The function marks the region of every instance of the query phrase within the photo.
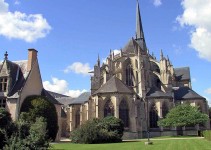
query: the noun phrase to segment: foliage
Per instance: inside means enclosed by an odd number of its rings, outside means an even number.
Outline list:
[[[41,96],[29,96],[31,97],[27,97],[24,101],[21,108],[21,112],[28,112],[25,114],[23,114],[23,118],[24,120],[28,120],[31,122],[35,122],[36,117],[43,117],[46,119],[47,123],[47,127],[48,131],[47,133],[50,139],[55,140],[57,133],[58,130],[57,115],[55,106],[45,97]]]
[[[11,129],[13,128],[12,121],[10,113],[3,108],[0,108],[0,149],[4,147],[3,146],[5,145],[6,136],[5,138],[6,133],[8,137],[9,136],[11,135],[13,130]]]
[[[46,128],[46,123],[44,118],[42,117],[38,118],[36,118],[36,121],[32,124],[31,124],[28,122],[21,119],[16,123],[16,130],[12,135],[10,138],[7,138],[5,147],[3,148],[6,150],[16,149],[33,150],[44,149],[44,150],[49,148],[49,141],[46,136],[47,131]]]
[[[181,127],[185,126],[194,125],[206,122],[208,119],[208,115],[201,113],[198,109],[198,107],[196,107],[186,104],[183,104],[179,105],[170,110],[166,117],[167,118],[161,119],[163,120],[158,121],[158,125],[161,126],[168,127],[172,126],[173,127]]]
[[[121,140],[122,134],[123,136],[124,126],[122,120],[114,117],[105,117],[107,118],[99,119],[95,118],[95,119],[87,121],[86,123],[82,125],[71,133],[71,138],[73,143],[90,143],[88,144],[95,143],[105,143],[116,142],[120,142]]]
[[[205,138],[206,139],[210,141],[211,141],[211,130],[205,130],[207,131],[203,131],[203,135]]]

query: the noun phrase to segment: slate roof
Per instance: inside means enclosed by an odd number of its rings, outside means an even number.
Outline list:
[[[85,92],[83,93],[78,97],[73,99],[73,100],[69,105],[83,104],[84,103],[88,101],[90,96],[91,96],[91,93],[89,92]]]
[[[152,98],[167,98],[172,97],[170,93],[165,93],[158,88],[156,87],[151,87],[151,88],[147,94],[146,95],[147,97]]]
[[[47,90],[48,93],[55,98],[69,97],[69,96],[62,94],[50,91]]]
[[[130,40],[123,49],[122,51],[128,53],[135,53],[136,48],[137,50],[138,44],[133,38],[131,39]]]
[[[10,75],[10,88],[8,94],[8,98],[18,98],[19,96],[18,91],[21,90],[21,89],[25,83],[25,81],[29,73],[27,70],[27,65],[28,61],[27,60],[15,61],[10,61],[6,59],[2,62],[0,62],[0,69],[2,69],[3,65],[3,63],[6,63],[7,67],[7,70],[10,70],[9,77]]]
[[[59,105],[63,105],[55,99],[48,91],[43,88],[41,95],[47,97],[47,98],[51,103]]]
[[[175,100],[183,100],[198,99],[205,99],[205,98],[201,96],[194,91],[188,87],[180,87],[176,90],[174,90],[174,94]]]
[[[189,67],[183,67],[181,68],[174,68],[174,70],[176,78],[177,81],[188,80],[190,79],[190,71]]]
[[[108,80],[105,84],[96,91],[95,91],[93,95],[101,93],[132,93],[132,91],[119,79],[116,77],[114,76]]]

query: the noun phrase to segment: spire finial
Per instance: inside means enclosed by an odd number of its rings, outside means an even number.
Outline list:
[[[160,54],[160,58],[162,61],[163,57],[163,53],[161,48]]]
[[[99,52],[98,55],[98,60],[97,61],[99,67],[100,65],[100,61]]]
[[[8,59],[8,55],[7,50],[4,55],[6,57],[3,59],[7,60]]]

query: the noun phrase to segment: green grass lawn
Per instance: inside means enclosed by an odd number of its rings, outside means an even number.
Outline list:
[[[79,144],[65,143],[53,144],[52,147],[54,149],[76,150],[211,150],[211,142],[204,139],[191,139],[193,138],[187,139],[166,139],[160,140],[156,138],[157,139],[152,139],[153,143],[153,145],[145,145],[145,143],[144,143],[146,140],[135,141],[131,142],[131,141],[119,143],[105,144]]]

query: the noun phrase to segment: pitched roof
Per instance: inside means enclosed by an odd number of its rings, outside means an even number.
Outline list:
[[[169,97],[167,98],[172,97],[170,93],[165,93],[158,88],[156,87],[151,87],[149,91],[146,95],[147,97],[152,98],[164,98]]]
[[[181,100],[196,99],[205,99],[205,98],[201,96],[197,93],[188,87],[180,87],[176,90],[174,90],[174,94],[175,100]]]
[[[63,105],[57,101],[49,92],[48,94],[48,90],[47,92],[43,87],[41,95],[46,97],[51,103],[59,105]]]
[[[133,38],[129,40],[129,41],[123,49],[122,51],[128,53],[135,53],[136,48],[137,50],[138,44]]]
[[[74,99],[73,100],[69,105],[80,104],[82,104],[89,100],[89,98],[91,95],[91,93],[89,92],[85,92],[83,93],[78,97]]]
[[[132,92],[121,80],[114,76],[108,80],[105,84],[96,91],[95,90],[94,95],[96,94],[103,93],[132,93]]]
[[[189,67],[183,67],[179,68],[174,68],[174,72],[176,76],[176,79],[177,81],[188,80],[190,79],[190,71]]]

